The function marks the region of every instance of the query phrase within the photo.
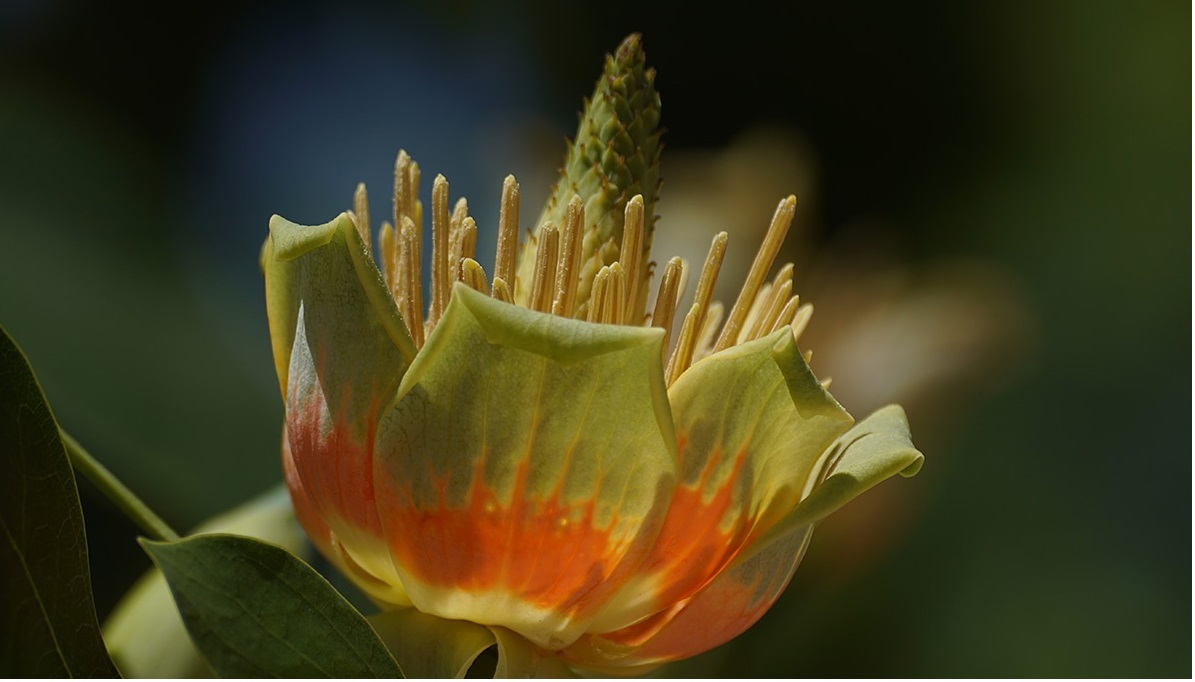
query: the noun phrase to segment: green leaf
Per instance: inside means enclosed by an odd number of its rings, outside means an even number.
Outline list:
[[[494,634],[484,626],[465,621],[443,619],[411,609],[387,611],[371,616],[369,620],[398,660],[405,674],[412,678],[430,679],[463,678],[479,655],[496,642]]]
[[[123,676],[139,678],[180,678],[213,677],[213,672],[191,641],[165,578],[159,569],[150,568],[124,596],[103,624],[103,634],[112,658]],[[311,546],[295,518],[290,497],[284,485],[279,485],[241,505],[201,524],[193,533],[231,533],[252,537],[276,544],[304,558],[304,550],[311,551]]]
[[[142,540],[142,545],[165,575],[194,643],[219,675],[226,677],[355,678],[400,677],[402,672],[366,620],[328,582],[301,560],[279,547],[248,538],[230,535],[199,535],[166,544]]]
[[[116,673],[102,641],[92,596],[84,522],[74,477],[59,435],[59,428],[25,356],[8,334],[0,327],[0,532],[0,650],[0,674],[6,677],[116,677]]]

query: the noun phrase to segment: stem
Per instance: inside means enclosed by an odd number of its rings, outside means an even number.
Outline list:
[[[60,434],[70,461],[75,469],[90,481],[131,520],[139,526],[152,539],[160,541],[173,541],[179,539],[179,535],[106,468],[84,449],[82,445],[66,432],[60,429]]]

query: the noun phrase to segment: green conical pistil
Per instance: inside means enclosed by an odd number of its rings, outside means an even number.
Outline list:
[[[536,230],[524,246],[519,265],[517,299],[525,304],[530,295],[540,227],[548,220],[557,225],[563,225],[568,202],[575,195],[582,197],[585,219],[580,259],[581,269],[576,295],[576,316],[585,316],[594,280],[601,266],[610,265],[618,256],[623,238],[624,216],[628,200],[642,194],[645,214],[642,252],[637,273],[626,273],[642,282],[647,278],[659,182],[660,130],[660,99],[654,85],[655,71],[646,67],[640,36],[635,34],[625,39],[613,55],[607,56],[603,75],[599,78],[592,96],[586,101],[575,140],[569,143],[561,174],[536,225]],[[638,286],[637,310],[644,310],[648,286]]]

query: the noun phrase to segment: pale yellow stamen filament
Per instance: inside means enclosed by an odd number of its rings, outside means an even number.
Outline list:
[[[750,339],[750,330],[757,323],[769,301],[773,285],[770,283],[765,283],[758,292],[743,322],[743,325],[732,346],[738,344],[744,343]]]
[[[747,340],[753,340],[761,337],[768,333],[775,323],[788,299],[792,290],[793,265],[791,263],[784,266],[773,281],[770,292],[766,297],[765,304],[761,307],[759,315],[751,325],[747,335]],[[760,298],[765,298],[761,293]]]
[[[556,273],[559,257],[559,230],[549,221],[540,227],[539,236],[540,242],[536,255],[530,303],[532,309],[541,312],[550,312],[555,285]]]
[[[782,311],[778,316],[773,325],[765,334],[769,334],[791,324],[798,310],[800,297],[796,295],[792,295],[788,300]]]
[[[508,175],[504,181],[501,197],[498,240],[494,275],[495,281],[495,292],[497,292],[497,281],[502,280],[512,295],[515,282],[515,261],[518,243],[519,193],[519,186],[513,175]]]
[[[506,303],[514,303],[510,289],[505,280],[496,276],[493,281],[492,297]]]
[[[474,259],[477,239],[477,228],[474,219],[470,216],[466,216],[463,220],[454,249],[452,262],[457,263],[456,267],[459,273],[465,259]],[[488,282],[486,288],[488,293]]]
[[[389,222],[383,222],[378,232],[379,251],[378,255],[384,280],[392,296],[394,296],[396,283],[394,271],[395,267],[395,256],[397,249],[394,229]]]
[[[462,253],[464,222],[467,215],[467,201],[462,197],[457,202],[449,218],[448,249],[448,264],[451,280],[461,280],[461,263],[464,257]]]
[[[779,203],[764,241],[757,253],[743,287],[714,348],[715,353],[732,345],[736,339],[753,302],[777,254],[791,224],[795,212],[796,198],[791,195]]]
[[[358,232],[368,252],[372,250],[370,220],[367,191],[364,183],[359,183],[354,193],[354,218]]]
[[[751,340],[760,338],[769,332],[774,326],[791,294],[792,284],[791,280],[782,284],[779,289],[773,291],[768,310],[761,318],[758,325],[753,329]]]
[[[421,206],[418,200],[418,189],[420,178],[418,166],[404,150],[400,150],[395,165],[394,216],[394,225],[400,227],[404,217],[410,218],[415,226],[418,234],[421,230],[422,222]]]
[[[725,312],[724,304],[715,300],[710,306],[698,337],[693,356],[693,363],[703,359],[712,353],[718,329],[722,322]]]
[[[448,205],[449,201],[448,195],[449,191],[448,183],[443,175],[437,175],[433,183],[432,194],[432,299],[428,319],[428,333],[436,325],[447,305],[454,269],[450,269],[448,241],[450,226]]]
[[[664,267],[659,290],[652,316],[652,325],[664,330],[662,350],[662,362],[666,361],[678,299],[677,292],[683,268],[681,258],[673,257]]]
[[[593,281],[592,291],[588,305],[588,314],[587,318],[589,322],[601,322],[608,290],[608,282],[610,278],[610,270],[609,266],[603,266],[598,272]]]
[[[669,362],[666,373],[668,386],[674,383],[692,362],[694,348],[712,297],[713,289],[723,260],[728,239],[727,233],[721,231],[713,240],[700,276],[694,302],[683,322],[677,346]]]
[[[552,310],[553,314],[564,317],[572,317],[578,280],[578,271],[580,267],[580,251],[584,221],[584,206],[579,196],[573,195],[566,209],[560,253],[560,262],[557,270],[556,287]]]
[[[794,340],[799,341],[802,334],[811,319],[813,312],[813,305],[810,303],[806,303],[797,310],[795,317],[791,324]]]
[[[642,324],[643,311],[638,309],[638,288],[641,276],[643,256],[642,251],[644,232],[644,208],[642,195],[636,195],[627,203],[624,213],[624,232],[618,262],[623,264],[625,271],[625,287],[623,303],[624,313],[612,321],[619,324]]]
[[[412,220],[405,215],[399,235],[399,260],[397,274],[399,289],[396,300],[417,348],[422,346],[424,341],[424,333],[422,309],[422,294],[420,264],[418,258],[418,231]]]
[[[450,235],[462,227],[464,219],[468,216],[468,204],[466,198],[460,197],[454,206],[450,219]]]
[[[461,264],[461,279],[466,285],[483,294],[490,295],[488,279],[481,265],[470,257],[463,260]]]
[[[694,300],[677,333],[675,348],[669,353],[676,317],[692,268],[681,258],[671,258],[664,266],[657,295],[649,319],[644,308],[647,288],[656,266],[642,250],[648,237],[646,209],[642,196],[634,196],[625,207],[621,242],[610,237],[583,262],[582,253],[586,235],[584,201],[576,195],[569,201],[560,227],[547,222],[539,229],[530,281],[518,281],[517,266],[520,187],[512,175],[504,179],[499,217],[497,253],[491,280],[476,259],[477,226],[462,197],[449,212],[449,182],[437,175],[431,190],[431,244],[429,305],[424,309],[421,283],[423,206],[418,199],[420,169],[403,150],[395,162],[394,223],[384,222],[372,240],[366,185],[357,185],[350,214],[366,248],[377,245],[379,268],[417,347],[422,347],[447,309],[455,280],[509,304],[520,291],[529,309],[597,323],[638,326],[647,322],[663,330],[662,361],[666,360],[665,379],[669,387],[697,361],[734,345],[758,339],[787,327],[798,341],[810,320],[814,308],[793,294],[793,264],[784,265],[770,282],[765,281],[793,219],[796,201],[792,195],[780,201],[733,307],[728,309],[711,299],[729,239],[725,232],[715,235],[698,278]],[[576,297],[588,288],[588,300],[578,307]],[[804,352],[807,363],[813,354]]]
[[[625,314],[626,272],[620,263],[616,261],[610,265],[610,276],[607,288],[607,294],[603,307],[602,322],[609,324],[620,324]]]
[[[413,160],[409,164],[408,175],[406,205],[417,231],[417,235],[422,235],[424,225],[423,218],[422,202],[418,198],[419,194],[421,174],[418,163]],[[422,238],[419,242],[420,252],[422,247]]]

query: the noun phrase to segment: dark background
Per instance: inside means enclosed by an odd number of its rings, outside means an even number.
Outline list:
[[[728,3],[711,12],[619,3],[255,3],[186,5],[4,0],[0,7],[0,321],[25,349],[62,424],[176,527],[187,528],[279,481],[277,446],[281,410],[268,347],[257,254],[272,212],[306,223],[322,222],[347,207],[357,180],[385,189],[396,149],[408,148],[430,176],[442,171],[470,199],[480,226],[492,225],[502,175],[514,170],[524,182],[550,177],[561,148],[544,153],[534,139],[557,143],[572,130],[581,95],[589,94],[601,60],[628,32],[641,31],[664,103],[666,196],[670,152],[723,147],[753,125],[778,125],[801,134],[817,157],[818,189],[810,227],[815,241],[830,242],[859,220],[883,220],[902,258],[913,265],[961,255],[996,265],[1026,292],[1020,303],[1038,328],[1014,374],[939,432],[927,432],[925,471],[906,485],[917,517],[884,552],[842,573],[831,546],[848,538],[818,538],[784,598],[748,636],[670,672],[693,675],[779,676],[1186,677],[1191,676],[1191,7],[1184,2],[792,3],[780,6]],[[98,606],[102,617],[148,563],[133,541],[134,529],[84,485]]]

